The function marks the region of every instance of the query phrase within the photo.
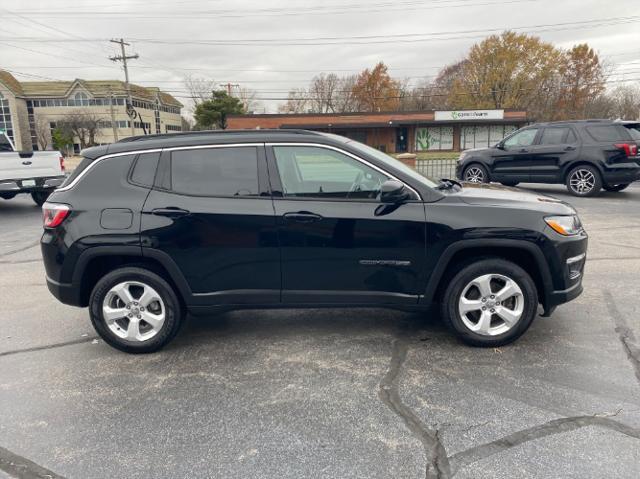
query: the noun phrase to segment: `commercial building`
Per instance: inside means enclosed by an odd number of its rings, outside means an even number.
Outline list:
[[[0,70],[0,131],[4,131],[13,140],[16,147],[22,150],[35,150],[53,147],[51,134],[57,122],[79,114],[98,121],[98,127],[94,140],[98,144],[110,143],[132,135],[155,134],[182,131],[181,114],[182,104],[172,96],[156,88],[131,85],[132,105],[136,115],[133,119],[127,112],[127,93],[124,82],[113,80],[100,81],[78,79],[71,81],[35,81],[21,82],[8,72]],[[74,137],[73,148],[76,152],[81,148],[80,139]]]
[[[496,143],[513,131],[527,124],[527,115],[525,111],[509,110],[460,110],[458,111],[437,111],[369,113],[317,114],[277,114],[235,115],[227,117],[228,128],[235,129],[278,128],[298,128],[335,133],[351,138],[390,153],[398,153],[428,151],[459,151],[472,148],[486,147]]]

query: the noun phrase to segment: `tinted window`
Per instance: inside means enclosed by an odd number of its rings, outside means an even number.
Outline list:
[[[258,166],[257,149],[253,147],[232,147],[230,148],[215,148],[177,151],[172,153],[171,160],[171,184],[174,191],[188,194],[214,196],[246,196],[259,194],[258,181]]]
[[[131,181],[138,184],[146,186],[152,186],[153,184],[159,157],[159,153],[147,153],[139,155],[133,170],[131,177]]]
[[[577,142],[577,138],[573,130],[569,129],[567,137],[565,141],[569,144],[575,143]]]
[[[607,125],[605,126],[590,126],[586,128],[588,133],[594,140],[599,141],[610,141],[629,140],[629,135],[625,128],[619,125]]]
[[[558,127],[554,128],[545,128],[543,131],[540,142],[541,145],[555,145],[565,143],[565,136],[570,131],[568,127]]]
[[[78,177],[94,160],[89,158],[84,157],[78,165],[69,176],[68,175],[62,184],[61,183],[60,189],[68,185]]]
[[[532,129],[523,130],[519,132],[508,138],[504,143],[505,147],[519,147],[528,146],[532,145],[535,139],[538,129],[534,128],[530,128]]]
[[[373,199],[377,197],[381,184],[389,178],[385,175],[359,161],[339,152],[325,148],[300,146],[275,146],[274,152],[285,196],[292,197],[345,198],[364,198]]]
[[[635,124],[631,125],[625,125],[625,129],[626,128],[628,133],[630,134],[632,139],[636,140],[640,140],[640,124]]]

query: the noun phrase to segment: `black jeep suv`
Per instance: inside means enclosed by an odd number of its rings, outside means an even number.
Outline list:
[[[41,243],[49,290],[63,303],[89,308],[92,325],[107,343],[127,352],[151,352],[173,339],[187,311],[194,315],[235,308],[363,307],[376,306],[425,311],[433,302],[441,304],[443,317],[463,340],[473,345],[496,346],[515,340],[529,327],[541,303],[547,316],[555,306],[579,296],[588,239],[572,206],[552,198],[493,185],[461,185],[454,180],[431,181],[374,148],[338,136],[307,131],[255,130],[177,134],[133,139],[86,150],[81,164],[43,207],[45,229]]]
[[[484,182],[495,181],[512,187],[520,182],[543,183],[565,183],[571,195],[580,196],[594,196],[602,189],[617,192],[626,188],[631,182],[640,179],[640,157],[637,152],[640,141],[640,123],[605,120],[584,120],[537,124],[518,130],[491,148],[467,150],[461,154],[457,168],[457,177],[470,182]]]

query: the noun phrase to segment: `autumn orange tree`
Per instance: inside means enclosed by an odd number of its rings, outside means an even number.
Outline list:
[[[559,69],[559,84],[557,88],[557,99],[550,117],[554,119],[570,119],[583,118],[590,101],[605,91],[605,79],[602,65],[595,51],[586,44],[580,44],[563,53],[563,57]]]
[[[449,103],[456,108],[528,108],[544,94],[546,88],[550,87],[556,78],[559,63],[562,55],[552,44],[544,42],[537,37],[508,31],[498,35],[493,35],[472,47],[467,57],[461,72],[453,83],[449,92]]]
[[[356,79],[353,89],[353,96],[359,106],[359,110],[368,112],[389,111],[393,111],[398,109],[401,90],[401,84],[389,75],[387,66],[383,62],[379,62],[372,70],[367,69],[360,73]]]

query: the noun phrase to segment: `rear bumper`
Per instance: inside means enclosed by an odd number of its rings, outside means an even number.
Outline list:
[[[12,180],[0,180],[0,192],[11,193],[16,193],[37,191],[48,190],[52,190],[60,186],[65,180],[67,176],[58,176],[54,177],[47,177],[30,179]],[[35,185],[28,185],[27,181],[34,181]]]
[[[47,286],[52,295],[58,299],[62,303],[73,306],[81,306],[80,296],[79,293],[81,288],[75,287],[71,284],[64,283],[60,283],[48,277],[46,277]]]
[[[630,163],[624,163],[612,165],[608,165],[603,172],[603,179],[604,183],[610,185],[625,184],[640,180],[640,165],[634,162]]]

